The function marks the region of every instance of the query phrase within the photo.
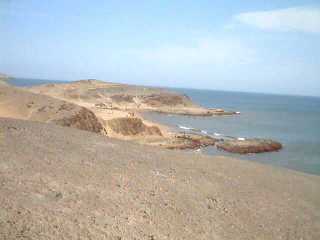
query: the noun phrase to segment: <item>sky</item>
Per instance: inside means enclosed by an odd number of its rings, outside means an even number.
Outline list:
[[[160,86],[272,93],[320,96],[320,1],[276,0],[261,1],[233,0],[216,1],[212,0],[147,0],[143,1],[71,0],[0,0],[0,72],[17,77],[60,80],[73,80],[93,78],[109,81]]]

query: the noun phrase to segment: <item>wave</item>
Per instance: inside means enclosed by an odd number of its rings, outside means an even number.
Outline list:
[[[245,139],[247,138],[239,137],[236,139],[242,141],[247,140]]]
[[[193,128],[187,127],[182,125],[178,125],[178,126],[180,129],[189,130],[196,130]]]

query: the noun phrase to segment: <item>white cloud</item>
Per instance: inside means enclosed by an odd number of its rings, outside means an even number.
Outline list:
[[[320,33],[320,8],[304,7],[297,7],[293,8],[282,9],[269,11],[264,11],[248,12],[239,14],[233,17],[239,22],[254,26],[264,30],[287,31],[300,31],[305,32]]]

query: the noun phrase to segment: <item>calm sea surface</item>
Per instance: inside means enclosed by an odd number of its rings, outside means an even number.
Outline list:
[[[198,90],[186,89],[174,89],[185,94],[186,94],[199,104],[206,107],[214,107],[241,112],[240,115],[217,117],[193,117],[158,114],[148,114],[149,118],[174,127],[180,125],[203,130],[211,134],[216,133],[238,137],[250,137],[269,138],[280,141],[285,147],[279,152],[244,155],[227,153],[212,148],[208,148],[204,151],[212,155],[217,155],[232,156],[237,158],[250,160],[284,167],[315,174],[320,175],[320,98],[311,97],[291,96],[234,92]]]
[[[182,125],[187,127],[200,129],[212,134],[219,133],[236,137],[250,137],[269,138],[280,141],[285,147],[280,152],[245,155],[227,153],[219,151],[214,148],[208,148],[203,151],[212,155],[222,155],[255,161],[267,164],[271,164],[309,173],[320,175],[320,98],[313,97],[291,96],[234,92],[214,91],[187,89],[174,89],[174,90],[188,95],[197,103],[206,107],[212,107],[223,108],[227,110],[240,111],[241,115],[217,117],[195,117],[181,116],[151,113],[146,115],[147,118],[163,123],[178,129],[177,125]],[[14,79],[9,82],[17,86],[24,86],[37,85],[43,83],[58,83],[62,81],[46,81],[30,79]]]

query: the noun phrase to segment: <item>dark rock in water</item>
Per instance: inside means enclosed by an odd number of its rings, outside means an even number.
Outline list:
[[[214,146],[217,140],[211,137],[195,134],[177,134],[174,141],[169,143],[165,145],[165,148],[170,149],[181,149],[179,150],[188,149],[198,149],[204,147],[210,146]]]
[[[235,153],[245,154],[252,153],[273,152],[282,149],[282,144],[278,142],[272,140],[266,139],[249,139],[239,140],[235,139],[237,140],[230,140],[222,141],[216,144],[217,148],[228,152]]]

